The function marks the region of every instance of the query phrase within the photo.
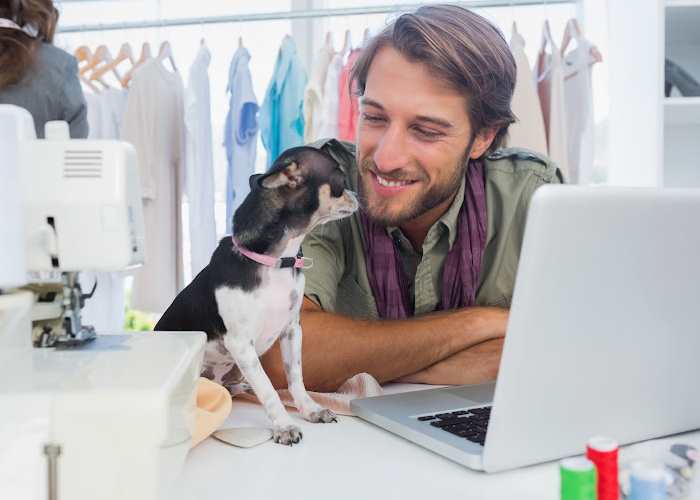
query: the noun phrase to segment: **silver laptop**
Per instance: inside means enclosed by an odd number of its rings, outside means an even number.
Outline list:
[[[494,472],[582,453],[589,437],[606,434],[624,444],[700,428],[700,190],[668,190],[563,186],[540,187],[531,201],[497,385],[458,386],[356,400],[350,406],[362,418],[469,468]]]

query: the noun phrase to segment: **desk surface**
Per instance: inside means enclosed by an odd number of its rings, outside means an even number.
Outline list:
[[[268,442],[252,449],[241,449],[208,438],[189,453],[178,489],[182,500],[237,499],[270,499],[329,500],[373,498],[384,500],[437,500],[435,495],[458,499],[559,500],[559,466],[554,462],[491,475],[470,470],[355,417],[340,417],[337,424],[310,424],[293,412],[293,417],[303,429],[304,439],[299,445],[287,447]],[[235,400],[231,415],[222,427],[268,427],[269,423],[260,405]],[[677,441],[700,446],[700,431],[677,436]],[[401,386],[400,391],[417,387]],[[387,392],[398,391],[395,387]],[[700,498],[699,491],[694,498]]]

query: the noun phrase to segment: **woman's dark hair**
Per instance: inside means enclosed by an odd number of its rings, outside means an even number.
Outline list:
[[[12,21],[21,27],[29,27],[36,30],[36,36],[33,37],[23,31],[7,28],[0,28],[0,89],[14,84],[21,80],[26,71],[32,64],[38,47],[44,42],[53,43],[54,34],[58,18],[58,11],[54,6],[52,0],[0,0],[0,17]]]

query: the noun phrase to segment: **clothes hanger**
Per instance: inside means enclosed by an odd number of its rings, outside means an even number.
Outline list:
[[[160,45],[159,53],[157,58],[158,62],[163,63],[164,60],[169,60],[174,72],[178,72],[175,62],[173,57],[172,50],[170,43],[166,40]]]
[[[88,69],[89,64],[93,57],[91,49],[86,45],[80,45],[74,52],[74,56],[78,62],[78,76],[81,82],[92,91],[96,93],[100,92],[99,88],[83,75]]]
[[[365,47],[366,47],[371,37],[370,29],[369,28],[365,28],[363,35],[363,41],[362,46]]]
[[[244,48],[244,46],[242,36],[239,36],[238,39],[238,48],[240,49]]]
[[[108,64],[114,60],[107,46],[103,44],[99,46],[95,51],[92,58],[85,69],[84,76],[89,71],[93,71],[102,63]],[[111,88],[111,86],[104,80],[103,75],[96,76],[92,74],[87,78],[92,82],[98,82],[106,88]]]
[[[344,42],[344,43],[343,47],[341,51],[341,55],[344,57],[348,54],[352,48],[351,36],[351,32],[349,29],[345,31]]]
[[[333,50],[333,44],[334,46],[333,40],[333,36],[331,31],[327,31],[326,33],[325,40],[325,47],[328,49]]]
[[[570,18],[567,22],[564,32],[562,43],[560,48],[560,52],[563,57],[569,44],[572,40],[577,41],[582,37],[582,33],[578,21],[574,18]]]
[[[124,76],[120,83],[122,84],[123,88],[127,87],[133,76],[134,71],[145,63],[152,58],[151,51],[151,47],[149,42],[143,42],[142,48],[139,59],[134,63],[132,67]]]
[[[568,21],[565,29],[560,52],[562,57],[564,57],[566,49],[571,41],[572,39],[578,43],[584,38],[583,33],[579,24],[575,18],[573,18]],[[602,62],[602,55],[596,46],[590,44],[588,66],[592,66],[597,63]],[[578,69],[566,74],[564,78],[565,80],[574,76],[578,73]]]
[[[124,79],[120,74],[118,70],[118,65],[127,60],[131,63],[132,68],[134,64],[133,52],[130,43],[123,43],[116,57],[102,66],[94,70],[90,77],[91,80],[98,80],[109,71],[113,72],[123,88],[125,88]]]
[[[556,56],[559,57],[558,49],[552,35],[550,25],[548,19],[545,19],[543,26],[542,39],[538,59],[546,54],[547,45],[549,46],[551,51],[552,57]],[[538,83],[545,79],[551,68],[551,61],[549,61],[537,78]]]

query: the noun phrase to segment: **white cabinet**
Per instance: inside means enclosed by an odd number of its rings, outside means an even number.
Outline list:
[[[688,187],[700,188],[700,97],[682,97],[675,88],[667,99],[664,90],[665,73],[664,68],[666,58],[673,60],[700,82],[700,0],[615,0],[608,3],[609,27],[610,149],[609,182],[616,185],[643,186]]]
[[[673,88],[671,96],[664,99],[664,161],[663,184],[668,187],[700,187],[700,96],[681,96],[678,89]],[[675,0],[666,2],[665,11],[665,57],[676,63],[696,80],[700,82],[700,1]]]

